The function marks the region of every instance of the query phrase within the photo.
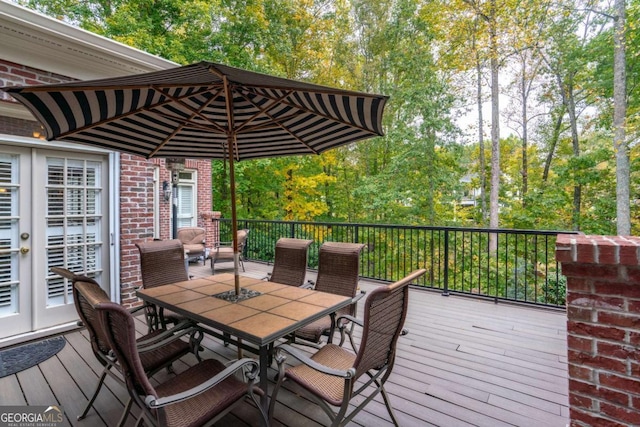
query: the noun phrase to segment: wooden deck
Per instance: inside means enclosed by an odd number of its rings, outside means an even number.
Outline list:
[[[400,338],[398,357],[387,387],[401,425],[406,426],[565,426],[569,423],[568,415],[565,313],[455,296],[444,297],[437,292],[414,290],[411,294],[409,311],[405,325],[411,334]],[[97,382],[101,367],[91,352],[86,331],[80,330],[65,334],[68,344],[57,355],[35,367],[0,379],[0,405],[61,405],[72,426],[115,426],[127,399],[126,390],[110,377],[86,419],[82,421],[76,420]],[[287,388],[278,395],[274,426],[311,426],[326,425],[329,419],[316,405],[296,393],[296,387],[287,383]],[[379,396],[355,418],[351,425],[372,426],[391,426],[384,406]],[[252,426],[260,424],[257,411],[246,402],[219,422],[221,426]],[[204,342],[206,349],[203,357],[231,358],[235,356],[235,348],[224,347],[220,342],[207,338]],[[264,264],[246,263],[247,275],[262,277],[270,268]],[[192,264],[189,271],[196,276],[207,276],[211,269]],[[196,361],[191,355],[175,365],[175,370],[180,371]],[[372,289],[379,284],[361,280],[363,290]],[[133,426],[139,410],[135,407],[127,425]],[[163,371],[153,378],[159,382],[169,374]],[[140,331],[144,330],[144,324],[140,322]],[[276,369],[271,369],[271,380]]]

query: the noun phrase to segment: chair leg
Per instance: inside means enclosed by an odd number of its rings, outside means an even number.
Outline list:
[[[278,372],[276,375],[277,381],[273,389],[271,394],[268,412],[268,425],[273,425],[273,415],[275,407],[277,400],[277,395],[280,389],[285,378],[284,371],[284,363],[286,358],[284,356],[276,354],[275,358],[278,365]]]
[[[201,330],[197,330],[190,334],[189,341],[191,351],[197,358],[198,362],[203,361],[199,353],[202,350],[201,343],[204,337],[204,332]]]
[[[108,372],[110,366],[105,367],[100,378],[95,390],[92,396],[88,402],[83,412],[79,416],[78,414],[77,420],[81,420],[84,419],[92,406],[100,390]]]
[[[131,409],[133,401],[130,397],[126,405],[119,421],[117,425],[119,427],[123,427],[127,419]]]
[[[386,391],[382,385],[381,384],[380,388],[383,399],[388,412],[395,426],[397,427],[400,425],[395,415],[395,413],[391,405],[391,403],[388,395]]]

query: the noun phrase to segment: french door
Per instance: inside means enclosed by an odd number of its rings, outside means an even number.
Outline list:
[[[50,267],[58,266],[95,278],[108,289],[108,231],[107,204],[108,200],[107,157],[93,154],[82,154],[37,148],[0,145],[0,321],[4,327],[0,329],[0,339],[15,335],[54,327],[77,319],[70,282],[51,273]]]

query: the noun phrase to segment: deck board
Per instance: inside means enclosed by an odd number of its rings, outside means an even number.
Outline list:
[[[411,291],[410,304],[405,326],[411,332],[399,340],[396,366],[386,386],[401,426],[539,426],[562,427],[568,425],[566,346],[566,318],[563,312],[452,295],[446,297],[435,291],[417,289]],[[85,329],[66,333],[67,344],[58,354],[36,367],[0,379],[0,405],[48,405],[54,403],[62,405],[72,426],[111,426],[117,423],[128,397],[121,384],[109,376],[85,421],[75,421],[97,384],[103,366],[93,356]],[[330,423],[328,417],[294,384],[285,383],[276,406],[274,426],[303,426],[316,427]],[[349,425],[358,426],[392,426],[382,399],[378,395]],[[245,427],[259,424],[259,414],[251,404],[244,403],[218,422],[220,426]],[[225,359],[236,358],[236,347],[225,347],[219,340],[205,336],[203,357]],[[270,269],[266,264],[246,262],[247,275],[262,279]],[[174,364],[174,372],[181,372],[196,363],[195,357],[190,355]],[[210,266],[191,264],[189,273],[199,278],[210,274]],[[164,370],[154,375],[153,383],[162,382],[174,374]],[[382,284],[361,280],[361,289],[369,291]],[[133,426],[140,411],[135,405],[126,426]],[[140,334],[145,332],[144,317],[139,315],[136,329]],[[274,387],[275,364],[269,370],[270,390]],[[216,272],[227,271],[221,263]],[[309,271],[308,279],[316,275]]]

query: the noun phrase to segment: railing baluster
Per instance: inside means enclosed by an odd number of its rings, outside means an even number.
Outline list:
[[[479,295],[497,300],[508,300],[564,308],[565,302],[563,280],[558,263],[549,249],[555,243],[555,237],[559,232],[547,231],[472,228],[303,222],[255,220],[238,220],[239,228],[249,228],[252,232],[245,250],[247,259],[269,262],[273,262],[275,242],[281,237],[308,238],[315,240],[309,252],[309,265],[316,269],[318,248],[325,241],[339,241],[363,243],[369,248],[362,256],[361,277],[386,281],[392,281],[419,267],[428,267],[430,274],[419,282],[419,286],[441,289],[444,296],[454,293]],[[220,218],[217,225],[221,241],[231,241],[230,220]],[[495,238],[496,248],[495,253],[490,251],[492,238]],[[544,245],[539,244],[539,237],[544,237]]]

